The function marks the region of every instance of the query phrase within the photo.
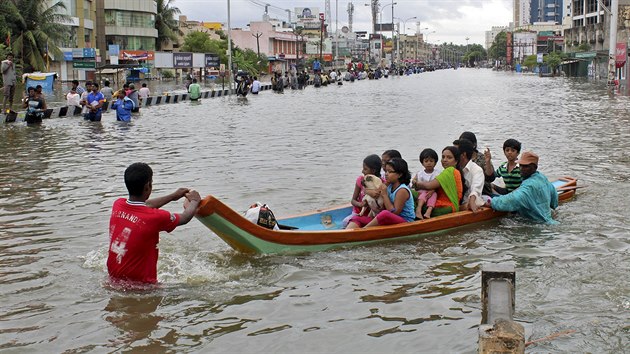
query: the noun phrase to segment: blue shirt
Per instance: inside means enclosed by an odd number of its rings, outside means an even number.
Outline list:
[[[86,100],[87,100],[89,106],[94,106],[98,105],[100,101],[104,101],[105,100],[104,96],[101,92],[97,92],[96,95],[94,92],[90,92],[87,96]],[[100,113],[102,110],[102,108],[98,108],[96,112],[96,113]]]
[[[538,222],[550,224],[558,223],[552,218],[551,209],[557,208],[558,204],[558,194],[555,188],[542,173],[536,172],[528,178],[522,181],[521,185],[517,189],[506,195],[496,197],[491,199],[491,206],[494,210],[510,212],[516,212],[522,216]]]
[[[401,184],[396,190],[392,191],[392,187],[390,184],[387,188],[388,195],[392,203],[394,203],[396,193],[402,188],[406,189],[409,194],[409,198],[405,202],[403,206],[403,210],[400,212],[399,216],[403,218],[408,222],[415,221],[415,212],[413,196],[410,189],[407,185]]]

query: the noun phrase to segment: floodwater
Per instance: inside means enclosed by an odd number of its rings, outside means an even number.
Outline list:
[[[630,198],[630,101],[627,95],[608,95],[602,84],[563,78],[541,78],[486,70],[462,69],[436,72],[274,94],[268,91],[246,99],[218,98],[145,108],[131,124],[117,123],[110,112],[101,123],[87,123],[76,117],[46,120],[41,127],[0,124],[0,349],[6,352],[266,352],[271,353],[326,352],[349,353],[476,352],[480,318],[480,268],[488,263],[513,263],[517,269],[516,320],[525,327],[527,341],[569,332],[528,348],[536,352],[625,352],[630,346],[630,226],[627,203]],[[160,238],[159,289],[124,292],[108,286],[106,267],[110,207],[116,198],[126,195],[122,172],[131,162],[144,161],[154,168],[154,196],[166,194],[182,186],[196,188],[202,195],[213,194],[241,212],[255,201],[267,202],[279,216],[348,202],[364,156],[394,148],[400,150],[414,172],[419,169],[418,152],[427,146],[439,151],[466,130],[476,131],[480,148],[491,147],[496,165],[502,160],[502,141],[514,137],[541,156],[540,169],[549,177],[569,175],[579,178],[580,191],[575,199],[558,207],[556,226],[533,225],[516,217],[508,217],[415,241],[397,242],[311,254],[249,256],[235,252],[196,220]],[[164,207],[171,211],[183,210],[180,201]]]

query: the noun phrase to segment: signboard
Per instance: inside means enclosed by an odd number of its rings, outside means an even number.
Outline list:
[[[325,19],[325,14],[323,13],[319,13],[319,19],[320,21],[324,21]]]
[[[389,32],[393,31],[394,25],[393,27],[393,23],[377,23],[376,26],[376,30],[379,32]]]
[[[191,53],[173,53],[173,67],[176,68],[192,68],[193,60],[193,54]]]
[[[319,12],[319,8],[311,7],[295,7],[294,10],[295,10],[295,14],[298,20],[305,21],[316,21],[317,19],[317,15]]]
[[[624,66],[626,62],[627,54],[627,50],[626,43],[620,42],[619,41],[616,45],[616,68],[620,68]]]
[[[82,48],[73,48],[72,51],[72,57],[75,58],[83,58],[84,53]]]
[[[63,52],[64,57],[64,61],[72,61],[73,59],[73,57],[72,52]]]
[[[129,50],[122,50],[118,53],[119,59],[128,60],[154,60],[154,53],[153,51]]]
[[[73,68],[76,69],[95,69],[96,67],[96,62],[94,61],[73,61]]]
[[[331,54],[323,54],[323,59],[325,62],[329,62],[333,60],[333,55]]]
[[[218,55],[212,54],[205,54],[205,67],[219,67],[220,63],[220,59]]]
[[[83,58],[95,58],[96,56],[96,52],[94,48],[83,48]]]
[[[120,51],[120,49],[119,45],[111,44],[113,45],[108,45],[108,49],[110,57],[111,56],[118,56]]]
[[[544,59],[543,61],[543,53],[538,53],[537,56],[537,63],[543,63]]]

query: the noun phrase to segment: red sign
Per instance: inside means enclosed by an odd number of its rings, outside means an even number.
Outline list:
[[[627,54],[627,48],[626,43],[619,43],[619,41],[616,45],[616,68],[620,68],[624,66],[626,62]]]
[[[119,59],[128,60],[154,60],[154,52],[152,51],[136,50],[121,50],[119,53]]]
[[[319,19],[320,21],[324,21],[325,17],[325,14],[323,13],[319,13]]]
[[[333,60],[333,58],[332,54],[323,54],[323,59],[325,62],[329,62]]]

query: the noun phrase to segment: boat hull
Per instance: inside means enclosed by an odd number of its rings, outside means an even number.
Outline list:
[[[280,219],[278,221],[282,224],[299,228],[294,230],[272,230],[261,227],[245,219],[242,214],[235,211],[213,196],[207,196],[200,205],[195,217],[233,248],[244,253],[276,253],[317,252],[336,248],[363,245],[394,240],[407,240],[421,238],[457,228],[498,218],[506,214],[485,207],[475,213],[465,211],[408,223],[351,230],[342,229],[341,222],[350,212],[350,207],[346,205]],[[564,177],[553,183],[559,191],[559,200],[565,200],[570,198],[575,194],[576,180],[569,177]]]

